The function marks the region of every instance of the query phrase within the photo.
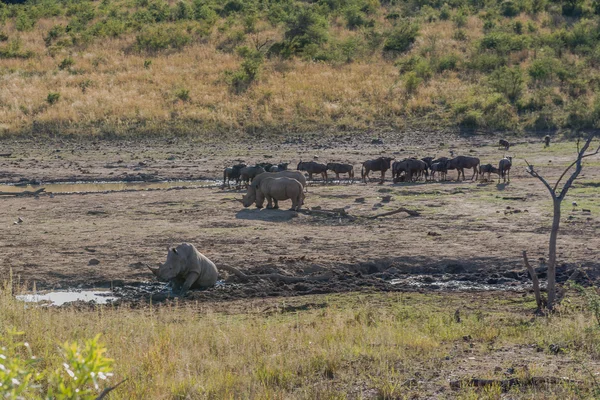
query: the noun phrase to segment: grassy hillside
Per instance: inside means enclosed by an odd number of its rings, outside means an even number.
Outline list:
[[[600,0],[549,1],[545,0],[405,0],[320,0],[313,2],[293,0],[180,0],[117,0],[87,1],[32,0],[19,4],[0,5],[0,134],[100,134],[109,136],[133,134],[236,132],[331,131],[399,129],[415,126],[433,129],[445,127],[494,131],[509,130],[539,132],[600,127],[600,72]]]

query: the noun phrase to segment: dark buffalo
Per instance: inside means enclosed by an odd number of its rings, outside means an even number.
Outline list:
[[[545,147],[549,147],[551,138],[550,137],[549,135],[546,135],[544,138]]]
[[[274,165],[267,171],[270,172],[277,172],[286,171],[289,164],[290,163],[279,163],[278,165]]]
[[[258,175],[265,173],[265,169],[259,166],[256,166],[252,167],[245,167],[240,170],[240,177],[243,182],[247,185]]]
[[[369,176],[368,176],[371,171],[381,171],[381,179],[380,184],[383,184],[385,179],[385,173],[391,166],[391,162],[394,158],[386,157],[379,157],[381,158],[366,161],[362,164],[361,175],[363,182],[367,183]]]
[[[327,165],[327,169],[333,171],[336,175],[336,180],[340,181],[339,180],[339,174],[342,174],[347,173],[348,175],[348,179],[352,181],[354,180],[354,173],[353,166],[350,164],[336,163],[328,163]]]
[[[509,150],[510,146],[510,144],[507,140],[503,139],[500,139],[499,142],[499,146],[504,148],[504,150]]]
[[[271,168],[276,165],[271,163],[265,162],[261,163],[258,163],[254,166],[259,167],[260,167],[264,169],[266,171],[270,172]]]
[[[426,163],[428,168],[431,167],[432,164],[434,160],[434,157],[425,157],[421,159],[421,160]]]
[[[512,157],[506,157],[501,160],[500,159],[498,170],[499,177],[498,178],[498,184],[500,181],[500,177],[502,177],[504,181],[505,184],[508,178],[508,182],[510,182],[510,171],[512,164]]]
[[[309,175],[309,180],[313,180],[312,175],[316,173],[321,174],[322,178],[326,183],[327,179],[327,165],[319,163],[313,161],[307,162],[301,162],[297,166],[297,170],[306,171]]]
[[[238,185],[240,180],[241,174],[241,169],[247,166],[244,164],[238,164],[231,167],[229,167],[224,170],[223,186],[224,188],[226,183],[228,187],[229,185],[230,187],[230,180],[234,180],[236,181],[236,185]]]
[[[473,169],[473,175],[470,180],[476,179],[476,175],[478,178],[478,167],[480,163],[480,159],[476,157],[464,156],[457,156],[447,162],[446,166],[448,170],[456,169],[458,171],[458,175],[457,180],[460,180],[460,176],[462,175],[464,181],[465,180],[464,169]]]
[[[446,180],[447,170],[447,166],[446,168],[447,161],[442,161],[438,162],[433,162],[430,168],[431,172],[431,179],[434,180],[435,178],[435,172],[439,172],[441,181],[442,180]]]
[[[486,164],[484,165],[480,165],[479,168],[479,175],[480,173],[482,180],[487,172],[488,176],[487,181],[491,180],[491,173],[499,174],[498,173],[498,169],[493,166],[491,165],[493,164]]]
[[[426,177],[428,176],[427,169],[427,164],[423,160],[419,160],[414,158],[411,158],[400,161],[394,162],[392,165],[392,175],[394,183],[399,182],[401,173],[404,172],[406,177],[405,180],[410,181],[417,179],[424,173]]]

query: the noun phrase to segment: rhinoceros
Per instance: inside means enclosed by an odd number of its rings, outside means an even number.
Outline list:
[[[175,289],[180,289],[180,295],[183,296],[190,288],[205,289],[214,286],[218,278],[218,271],[214,263],[196,249],[192,244],[187,243],[183,243],[176,248],[168,249],[167,261],[158,268],[154,268],[148,267],[157,278],[160,281],[172,283]]]
[[[300,182],[304,189],[306,186],[306,179],[304,175],[300,172],[296,171],[283,171],[275,173],[264,173],[257,176],[253,179],[251,184],[248,187],[246,195],[242,198],[242,203],[244,207],[248,207],[256,201],[257,196],[257,192],[263,179],[270,178],[286,177],[295,179]]]
[[[262,208],[265,198],[267,201],[267,208],[271,209],[271,208],[275,209],[279,208],[278,201],[292,199],[292,204],[291,211],[299,211],[303,203],[304,197],[303,185],[298,180],[288,177],[281,177],[277,178],[269,177],[262,180],[257,191],[256,200],[256,204],[257,208]]]

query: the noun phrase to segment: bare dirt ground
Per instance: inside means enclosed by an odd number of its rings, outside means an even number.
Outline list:
[[[543,185],[524,172],[525,158],[553,181],[575,155],[575,142],[557,142],[546,150],[538,138],[519,139],[509,152],[497,148],[497,138],[434,138],[416,135],[384,137],[384,144],[372,144],[369,137],[342,137],[301,141],[291,138],[278,145],[258,141],[251,145],[229,145],[178,140],[138,142],[81,142],[57,141],[43,144],[23,141],[0,141],[0,153],[13,153],[0,159],[0,182],[11,183],[30,180],[43,182],[81,181],[189,179],[220,178],[224,167],[237,162],[288,161],[293,167],[300,159],[354,163],[358,178],[362,161],[385,154],[400,159],[411,156],[472,155],[495,165],[505,153],[514,157],[510,184],[470,181],[456,182],[456,171],[449,172],[450,182],[392,183],[388,172],[386,184],[313,183],[309,186],[305,207],[344,208],[351,216],[368,216],[406,206],[422,214],[415,218],[402,213],[372,220],[321,217],[278,210],[244,209],[238,201],[245,190],[211,188],[56,195],[44,194],[36,198],[0,197],[0,274],[7,277],[10,271],[28,284],[35,282],[38,288],[117,287],[140,285],[153,279],[144,264],[154,265],[165,260],[166,247],[189,241],[218,265],[231,265],[249,273],[277,272],[290,275],[309,276],[331,274],[330,280],[289,284],[261,281],[246,286],[231,279],[224,287],[190,295],[198,299],[230,299],[373,289],[377,290],[458,289],[467,287],[518,289],[528,282],[521,260],[521,250],[527,250],[534,263],[546,255],[551,219],[550,199]],[[559,238],[559,278],[565,280],[575,267],[583,266],[592,280],[596,277],[600,244],[598,189],[600,185],[600,158],[591,158],[563,205],[563,222]],[[383,203],[382,196],[391,196],[391,202]],[[399,278],[398,286],[388,283]],[[363,196],[364,204],[354,201]]]

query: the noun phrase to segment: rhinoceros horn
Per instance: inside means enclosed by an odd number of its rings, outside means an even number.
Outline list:
[[[153,268],[149,266],[147,266],[150,271],[156,276],[158,276],[158,273],[159,269],[157,268]]]

